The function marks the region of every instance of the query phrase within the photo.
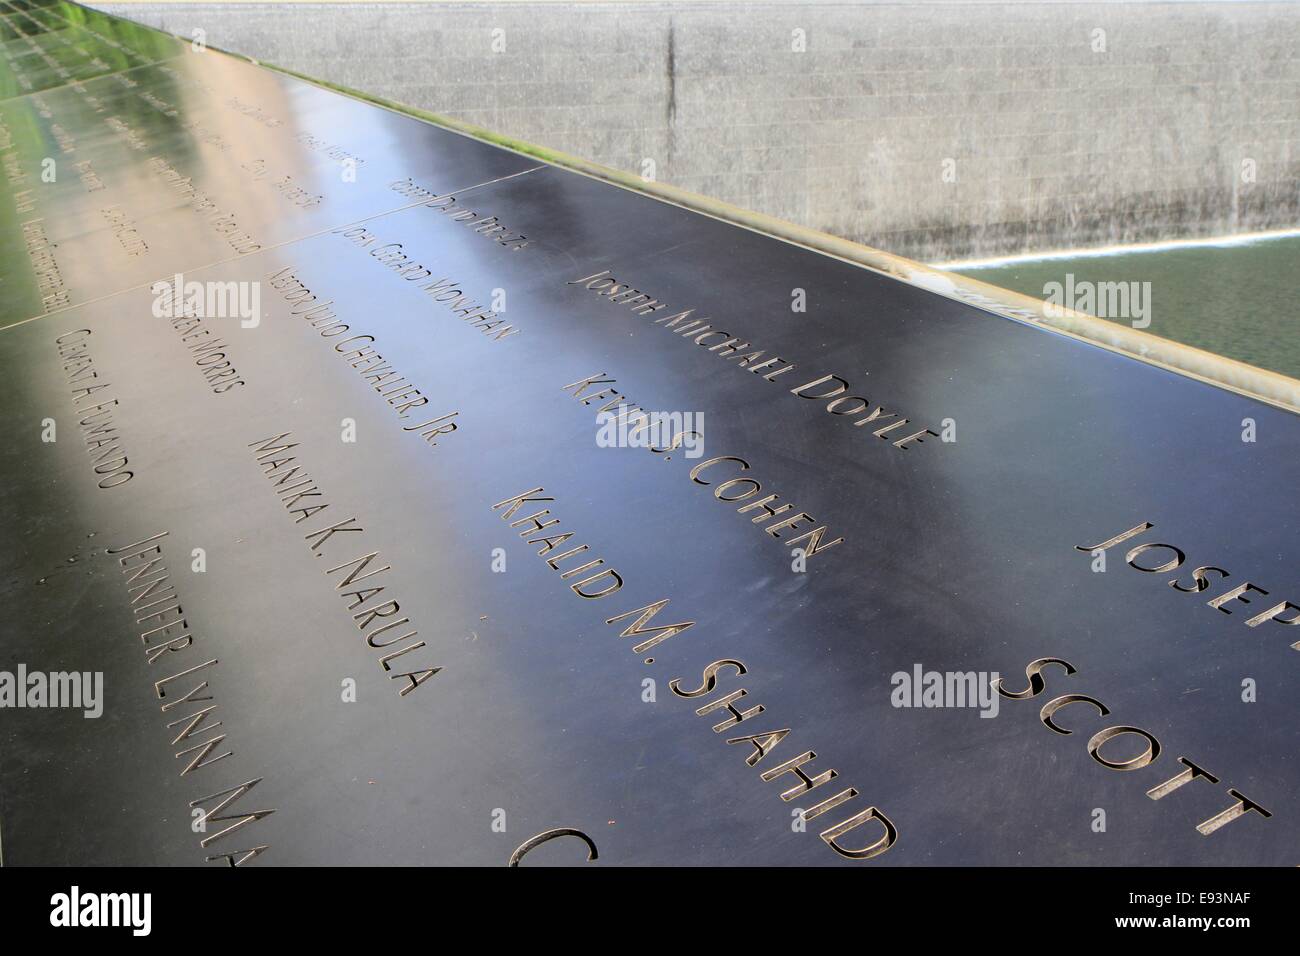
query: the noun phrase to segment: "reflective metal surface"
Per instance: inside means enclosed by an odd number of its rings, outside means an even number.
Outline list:
[[[0,402],[4,605],[0,676],[0,838],[6,864],[385,864],[1295,864],[1300,583],[1294,493],[1300,474],[1300,424],[1292,414],[1041,329],[994,316],[902,282],[63,4],[4,4],[6,61]],[[105,31],[139,53],[75,87],[23,51],[30,43],[92,55]],[[18,674],[102,674],[102,708],[38,706]],[[632,406],[677,414],[664,440],[647,442]],[[169,309],[177,271],[188,309]]]

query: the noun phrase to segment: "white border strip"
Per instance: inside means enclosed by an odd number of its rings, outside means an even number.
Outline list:
[[[1149,253],[1191,248],[1213,248],[1243,246],[1280,239],[1300,237],[1300,228],[1289,228],[1201,238],[1192,238],[1058,250],[979,259],[955,260],[931,264],[931,268],[945,270],[994,268],[1016,264]]]

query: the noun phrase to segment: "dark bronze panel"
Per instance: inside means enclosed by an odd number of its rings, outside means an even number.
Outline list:
[[[102,673],[103,710],[17,706],[0,714],[0,834],[6,863],[505,863],[606,864],[1295,864],[1298,642],[1295,520],[1300,431],[1295,415],[1048,331],[985,313],[884,276],[210,53],[183,53],[83,84],[147,139],[138,150],[67,85],[0,106],[56,255],[69,302],[43,315],[11,182],[3,202],[5,328],[0,334],[3,631],[0,671]],[[241,254],[150,171],[161,156],[259,241]],[[676,414],[666,447],[629,446],[596,412],[620,402]],[[231,305],[222,316],[169,317],[151,283],[175,272]],[[60,116],[105,185],[100,199],[62,157],[54,184],[38,177]],[[927,706],[925,673],[973,674],[974,706]],[[324,201],[302,210],[244,167],[259,158]],[[125,261],[121,225],[102,221],[110,196],[149,245],[139,262]],[[341,180],[338,149],[364,158],[356,182]],[[1089,548],[1150,523],[1105,551],[1104,573]]]

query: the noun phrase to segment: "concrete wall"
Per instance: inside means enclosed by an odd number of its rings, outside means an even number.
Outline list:
[[[99,3],[99,7],[188,37],[196,26],[217,46],[615,166],[653,174],[660,180],[894,252],[929,261],[1128,241],[1223,234],[1300,225],[1300,6],[1286,2],[1023,2],[606,3]]]

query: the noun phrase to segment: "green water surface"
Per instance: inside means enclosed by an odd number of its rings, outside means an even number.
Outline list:
[[[1300,297],[1300,237],[1282,237],[1234,245],[1184,247],[1152,251],[1047,259],[988,267],[953,269],[958,273],[1039,298],[1045,298],[1045,285],[1054,282],[1065,284],[1067,274],[1073,274],[1074,282],[1150,282],[1150,321],[1145,331],[1300,379],[1300,318],[1297,314],[1297,301]]]

